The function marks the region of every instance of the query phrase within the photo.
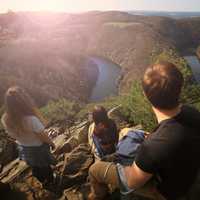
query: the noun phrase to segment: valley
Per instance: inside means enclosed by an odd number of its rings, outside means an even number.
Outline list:
[[[98,70],[96,66],[87,60],[91,56],[96,56],[107,59],[120,66],[122,70],[119,85],[119,93],[122,94],[129,92],[133,81],[141,77],[145,69],[150,63],[150,58],[153,51],[161,51],[165,49],[175,48],[180,53],[186,49],[193,48],[197,48],[200,42],[200,18],[186,18],[177,20],[165,17],[155,16],[139,16],[117,11],[111,11],[107,12],[91,12],[79,14],[51,13],[29,12],[9,13],[0,15],[0,69],[2,77],[0,79],[0,98],[9,86],[15,84],[23,85],[30,90],[32,95],[41,100],[40,105],[43,105],[50,100],[55,100],[63,97],[72,100],[83,102],[87,102],[90,96],[98,76]],[[3,102],[1,97],[0,102]]]
[[[34,99],[48,123],[46,131],[56,142],[56,149],[54,153],[59,162],[55,170],[63,175],[63,170],[66,166],[65,159],[73,155],[74,151],[81,146],[81,154],[77,157],[78,161],[69,163],[69,174],[65,174],[67,182],[64,187],[70,187],[76,183],[76,191],[72,192],[66,188],[63,193],[63,199],[70,199],[79,195],[78,200],[87,195],[88,187],[86,183],[87,172],[84,167],[84,174],[76,166],[83,157],[83,143],[87,143],[89,123],[88,117],[95,105],[101,105],[112,112],[111,117],[116,121],[119,130],[126,127],[138,127],[150,132],[155,128],[157,122],[150,106],[142,91],[141,84],[141,78],[147,66],[161,60],[165,60],[175,63],[183,74],[185,81],[181,97],[181,103],[186,103],[200,109],[200,93],[199,76],[200,66],[199,62],[200,52],[200,17],[190,18],[179,18],[146,15],[135,15],[126,12],[112,11],[104,12],[95,11],[79,14],[29,12],[9,12],[0,16],[0,113],[4,113],[3,100],[5,91],[11,86],[16,84],[26,89]],[[2,182],[9,182],[17,189],[28,196],[28,199],[55,199],[51,194],[44,190],[38,182],[34,179],[28,166],[18,160],[13,160],[17,157],[16,144],[8,139],[3,128],[0,132],[0,163],[6,166],[0,176]],[[92,161],[88,152],[89,159],[88,168]],[[70,172],[76,169],[75,175]],[[80,188],[80,177],[83,184]]]

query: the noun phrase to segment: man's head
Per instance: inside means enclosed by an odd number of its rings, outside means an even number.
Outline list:
[[[163,110],[170,110],[175,108],[179,105],[179,101],[180,95],[184,80],[182,75],[181,73],[174,64],[167,62],[160,62],[160,63],[152,65],[153,66],[148,67],[144,75],[142,83],[144,92],[146,96],[150,102],[155,108]]]

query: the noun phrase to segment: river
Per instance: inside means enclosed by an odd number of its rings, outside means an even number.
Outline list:
[[[114,96],[118,94],[118,85],[117,83],[121,74],[121,68],[117,65],[110,61],[97,57],[92,57],[91,60],[93,62],[97,65],[99,73],[98,76],[95,86],[93,88],[89,102],[96,102],[104,100],[105,98],[110,96]],[[195,79],[199,84],[200,82],[200,63],[197,57],[195,56],[185,56],[184,58],[186,59],[192,70]]]
[[[192,70],[195,80],[199,83],[200,83],[200,62],[198,58],[196,57],[198,56],[185,56],[184,58],[186,59]]]
[[[93,89],[92,92],[90,99],[90,102],[96,102],[101,101],[107,97],[112,96],[114,96],[118,94],[118,85],[117,83],[119,79],[121,72],[121,68],[117,65],[112,62],[109,61],[98,57],[92,57],[91,60],[97,65],[99,73],[98,76],[96,83],[96,84]]]

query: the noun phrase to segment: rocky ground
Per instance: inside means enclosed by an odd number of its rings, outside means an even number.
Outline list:
[[[85,121],[75,123],[69,128],[62,123],[62,128],[58,122],[46,130],[53,139],[57,147],[52,152],[57,160],[57,164],[54,168],[54,171],[59,175],[57,181],[57,187],[53,188],[54,192],[50,192],[42,187],[42,186],[32,175],[31,169],[27,166],[25,162],[21,161],[17,158],[15,160],[16,154],[16,149],[14,143],[9,143],[5,136],[3,136],[4,143],[0,143],[0,148],[5,150],[0,152],[0,163],[4,165],[3,171],[0,174],[0,182],[9,183],[11,187],[11,190],[2,190],[2,186],[0,183],[0,194],[3,200],[19,199],[20,200],[86,200],[90,189],[90,185],[88,179],[88,170],[94,161],[93,156],[90,151],[90,147],[88,145],[88,130],[90,122],[86,119]],[[110,110],[109,114],[111,118],[115,120],[120,130],[126,127],[131,127],[131,125],[126,123],[119,111],[119,106]],[[195,200],[199,199],[200,193],[200,173],[189,195],[191,200]],[[120,194],[118,190],[111,195],[110,200],[120,200]],[[145,197],[133,195],[132,200],[152,200]],[[134,127],[141,129],[141,125],[138,127]]]
[[[57,200],[55,199],[64,200],[82,200],[86,199],[90,189],[89,183],[87,179],[89,166],[94,162],[92,154],[90,152],[90,148],[87,143],[87,135],[89,124],[90,124],[88,120],[75,124],[69,128],[65,129],[60,127],[58,123],[46,130],[49,134],[55,140],[56,148],[53,152],[58,162],[54,170],[62,177],[58,181],[58,191],[62,190],[62,195],[57,195],[42,188],[42,186],[32,175],[30,168],[22,161],[17,158],[11,162],[5,161],[3,155],[5,155],[12,160],[11,158],[13,155],[12,149],[10,145],[7,145],[7,149],[9,146],[9,153],[5,151],[0,154],[1,163],[4,163],[4,168],[0,176],[0,180],[4,183],[9,183],[12,187],[12,192],[6,193],[4,199],[11,199],[18,196],[18,199],[25,200]],[[119,125],[119,129],[130,126],[120,117],[119,112],[117,108],[111,110],[110,115]],[[119,197],[119,193],[114,193],[112,199],[117,200]],[[2,145],[1,148],[4,149],[6,145]],[[16,157],[16,148],[14,151],[15,155]],[[145,198],[140,198],[138,199],[142,200]]]
[[[1,166],[0,168],[4,166],[16,158],[18,154],[17,149],[15,142],[8,138],[7,135],[4,130],[0,130],[0,162]]]

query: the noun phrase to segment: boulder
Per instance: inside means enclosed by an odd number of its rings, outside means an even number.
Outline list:
[[[71,127],[69,130],[69,135],[70,135],[75,138],[78,142],[80,144],[84,143],[88,143],[88,135],[89,121],[87,120],[83,122]]]
[[[57,173],[61,175],[62,179],[60,183],[61,184],[60,187],[62,187],[64,189],[72,187],[85,183],[87,178],[88,174],[89,167],[93,164],[94,160],[94,156],[91,154],[91,150],[88,144],[81,144],[69,153],[64,155],[64,159],[59,163],[57,169]]]
[[[0,133],[0,165],[4,166],[5,165],[12,161],[18,156],[17,147],[14,141],[8,138],[8,137],[4,130],[1,130]]]

